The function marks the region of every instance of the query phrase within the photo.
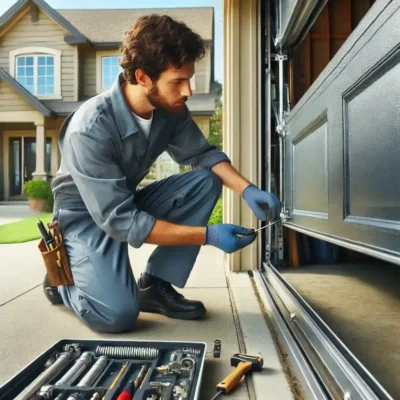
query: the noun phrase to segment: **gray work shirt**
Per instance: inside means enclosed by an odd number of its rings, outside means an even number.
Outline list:
[[[123,95],[121,86],[124,82],[122,72],[111,88],[87,101],[64,121],[59,134],[59,145],[62,158],[60,168],[51,186],[56,200],[65,197],[81,200],[97,225],[115,240],[129,243],[132,247],[140,248],[152,229],[156,220],[153,216],[135,207],[135,195],[138,185],[159,155],[165,151],[180,165],[191,165],[193,169],[210,169],[215,165],[223,161],[229,161],[228,157],[214,146],[209,144],[199,128],[193,120],[186,106],[180,115],[171,115],[161,110],[154,110],[153,121],[148,139],[141,132]]]

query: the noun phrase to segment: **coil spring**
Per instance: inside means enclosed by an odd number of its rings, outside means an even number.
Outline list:
[[[200,349],[188,348],[181,348],[177,351],[180,352],[193,355],[199,356],[201,352],[201,350]]]
[[[96,356],[107,356],[112,358],[121,359],[153,359],[157,358],[159,353],[159,349],[155,348],[138,347],[130,346],[115,346],[99,345],[96,350]]]

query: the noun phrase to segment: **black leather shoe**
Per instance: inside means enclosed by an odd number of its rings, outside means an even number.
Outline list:
[[[63,304],[63,300],[56,287],[51,286],[49,280],[48,281],[48,276],[46,273],[43,283],[43,290],[46,297],[53,305],[56,305]]]
[[[138,283],[140,291],[140,312],[159,313],[170,318],[189,320],[202,318],[206,314],[206,310],[202,302],[198,301],[187,300],[168,283],[161,283],[142,289],[140,279]]]

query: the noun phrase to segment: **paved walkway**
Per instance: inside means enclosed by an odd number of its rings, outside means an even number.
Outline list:
[[[10,223],[22,219],[37,215],[41,213],[31,210],[27,204],[9,205],[0,203],[0,225]]]

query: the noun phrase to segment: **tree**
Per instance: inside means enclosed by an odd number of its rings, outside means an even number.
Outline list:
[[[209,143],[214,145],[220,150],[222,150],[223,139],[222,136],[223,122],[222,117],[223,113],[222,100],[222,86],[219,86],[216,99],[216,109],[214,115],[210,119],[210,130],[208,140]],[[222,223],[223,220],[222,215],[222,198],[220,198],[217,203],[210,218],[209,223],[210,225]]]
[[[218,90],[216,101],[216,109],[214,115],[210,119],[210,130],[208,140],[209,143],[214,145],[220,150],[222,150],[222,131],[223,127],[222,114],[223,110],[222,103],[222,86],[220,86]]]

